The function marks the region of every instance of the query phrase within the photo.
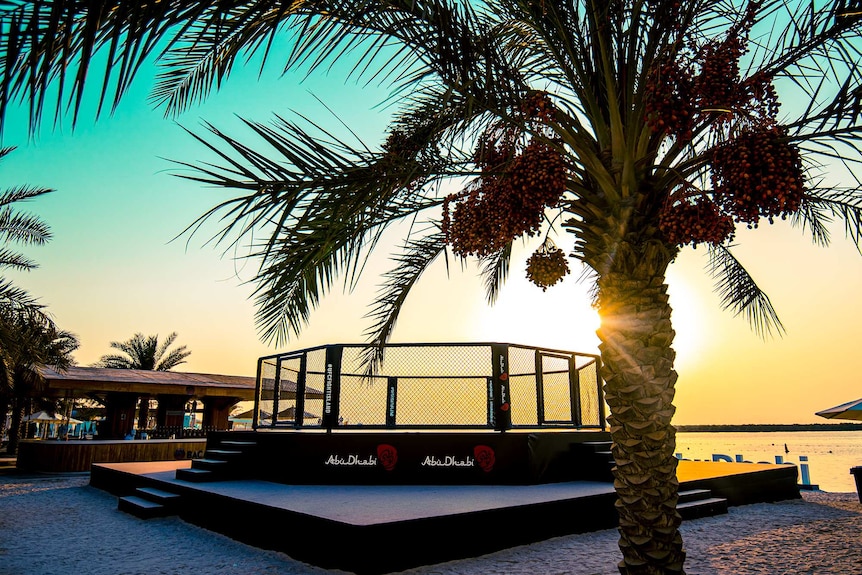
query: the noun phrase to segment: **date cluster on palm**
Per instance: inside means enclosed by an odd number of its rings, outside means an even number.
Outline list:
[[[563,279],[570,272],[566,257],[563,251],[558,248],[545,243],[535,252],[528,258],[526,270],[527,274],[527,279],[539,287],[544,291],[549,287],[554,285]]]
[[[442,226],[448,243],[455,254],[464,257],[473,255],[481,257],[497,252],[521,235],[533,235],[538,232],[546,209],[558,204],[566,189],[568,176],[566,162],[560,149],[546,141],[527,137],[521,130],[503,129],[498,133],[488,132],[480,139],[474,155],[474,160],[482,174],[467,190],[447,196],[444,201]],[[520,107],[526,123],[538,129],[553,117],[555,112],[552,104],[545,94],[538,93],[528,97]]]
[[[771,224],[777,216],[783,219],[799,210],[805,195],[805,178],[800,154],[797,147],[787,141],[778,127],[765,130],[743,132],[713,149],[711,160],[712,194],[699,193],[694,200],[681,194],[682,199],[673,202],[673,197],[659,215],[659,225],[667,242],[680,246],[706,243],[717,245],[733,238],[734,222],[744,223],[750,228],[757,227],[759,220],[765,217]]]
[[[747,53],[748,38],[760,3],[752,2],[739,23],[731,28],[724,38],[712,40],[700,47],[692,46],[656,63],[647,80],[646,121],[653,131],[668,134],[679,142],[687,142],[696,134],[711,133],[713,149],[710,156],[711,190],[691,191],[695,187],[685,180],[668,199],[659,216],[660,229],[668,243],[680,246],[704,243],[718,245],[733,238],[734,221],[756,228],[761,217],[772,223],[777,216],[783,219],[799,210],[805,194],[804,172],[798,148],[788,141],[776,120],[779,106],[772,78],[766,73],[756,73],[745,79],[740,78],[740,59]]]
[[[738,221],[754,228],[761,217],[766,217],[771,224],[774,217],[785,218],[799,210],[804,194],[804,178],[801,156],[797,148],[783,139],[781,131],[776,129],[743,133],[715,149],[712,158],[712,182],[715,201]]]
[[[653,64],[646,79],[645,92],[645,120],[653,131],[665,133],[683,142],[691,140],[694,134],[705,126],[720,128],[743,117],[754,125],[773,122],[777,108],[771,75],[759,73],[743,80],[740,74],[740,60],[747,51],[748,37],[755,21],[759,3],[751,2],[741,21],[729,29],[725,37],[711,40],[700,46],[691,45],[679,48],[675,53],[659,59]]]
[[[678,246],[690,244],[694,247],[700,243],[708,243],[714,245],[719,245],[732,239],[735,227],[732,217],[722,212],[717,205],[707,198],[701,197],[693,202],[684,201],[660,213],[659,224],[667,241]]]

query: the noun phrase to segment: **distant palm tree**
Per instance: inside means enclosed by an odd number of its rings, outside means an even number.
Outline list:
[[[168,349],[176,339],[178,333],[172,332],[159,346],[157,334],[146,337],[141,333],[137,333],[130,339],[124,342],[111,342],[110,347],[120,350],[125,355],[111,354],[102,356],[95,366],[109,368],[167,371],[185,362],[185,358],[190,355],[192,351],[186,351],[186,346],[181,346],[168,353]]]
[[[7,452],[11,454],[16,453],[27,399],[40,396],[43,379],[36,368],[43,365],[48,365],[61,370],[75,364],[71,354],[80,346],[77,337],[68,331],[58,329],[52,320],[39,310],[17,309],[12,314],[8,313],[11,308],[4,308],[0,314],[0,331],[4,332],[2,356],[5,371],[12,383],[8,400],[11,405],[11,422]],[[5,421],[5,408],[2,415]]]
[[[10,405],[17,405],[16,398],[21,398],[27,383],[21,380],[22,359],[45,350],[36,349],[38,343],[21,334],[22,325],[39,325],[46,330],[57,332],[56,327],[50,317],[45,314],[42,306],[26,291],[16,286],[12,281],[0,276],[0,426],[4,425]],[[18,186],[0,191],[0,270],[7,269],[26,271],[36,268],[37,264],[19,252],[9,248],[10,244],[31,245],[44,245],[51,237],[50,229],[39,217],[16,209],[13,204],[31,199],[51,192],[51,189]],[[17,440],[17,429],[14,424],[18,411],[13,408],[13,428],[10,432],[10,443],[13,453]],[[14,148],[0,148],[0,160],[8,155]],[[16,382],[21,389],[16,390]]]

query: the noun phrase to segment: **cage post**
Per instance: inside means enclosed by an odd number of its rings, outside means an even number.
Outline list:
[[[275,375],[273,389],[273,403],[270,427],[276,427],[278,418],[278,414],[280,410],[281,381],[281,377],[283,362],[283,356],[281,356],[276,360],[275,371]]]
[[[263,390],[263,364],[266,358],[260,358],[257,365],[256,390],[254,401],[254,408],[252,416],[252,429],[257,429],[259,422],[259,415],[260,401]]]
[[[575,426],[581,427],[583,423],[581,404],[580,383],[580,375],[576,363],[576,359],[574,355],[570,355],[568,361],[569,380],[570,390],[570,402],[572,417],[572,421]]]
[[[389,428],[393,428],[396,427],[397,403],[397,386],[398,378],[389,376],[391,377],[387,377],[387,390],[386,421],[385,425]]]
[[[295,412],[294,427],[298,429],[304,424],[305,412],[306,370],[307,372],[307,353],[301,354],[299,370],[297,374],[295,394]]]
[[[508,345],[502,344],[491,344],[492,358],[492,370],[494,386],[494,394],[493,394],[495,417],[495,429],[502,432],[506,431],[512,427],[510,398],[509,365]]]
[[[322,417],[322,423],[325,428],[330,431],[339,424],[341,369],[343,346],[339,345],[333,345],[325,347],[325,372],[324,395],[324,407]]]
[[[535,369],[536,393],[537,423],[539,426],[544,425],[545,421],[544,398],[544,375],[542,355],[541,351],[537,349],[535,351],[535,359],[534,363]]]

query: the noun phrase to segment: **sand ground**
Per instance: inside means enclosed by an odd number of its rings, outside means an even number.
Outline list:
[[[143,521],[116,510],[116,498],[89,485],[87,475],[64,476],[0,474],[0,575],[199,575],[330,574],[339,572],[320,569],[291,559],[282,553],[258,549],[186,523],[175,517]],[[688,555],[686,569],[689,574],[715,575],[762,574],[862,575],[862,507],[856,494],[805,492],[802,500],[734,507],[727,515],[684,522],[682,529]],[[619,558],[615,529],[562,537],[474,558],[416,568],[402,573],[413,575],[612,575],[618,573],[615,566]]]

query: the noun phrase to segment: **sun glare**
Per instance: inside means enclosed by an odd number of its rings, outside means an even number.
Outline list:
[[[587,286],[571,280],[565,281],[544,291],[521,278],[510,278],[495,306],[485,309],[482,320],[483,338],[584,353],[598,353],[598,339],[595,333],[599,326],[599,314],[591,307]]]
[[[670,304],[673,310],[671,317],[672,324],[676,333],[673,344],[676,355],[675,366],[677,370],[695,364],[702,346],[704,323],[704,314],[698,299],[692,291],[691,286],[677,277],[673,282],[669,284]]]

